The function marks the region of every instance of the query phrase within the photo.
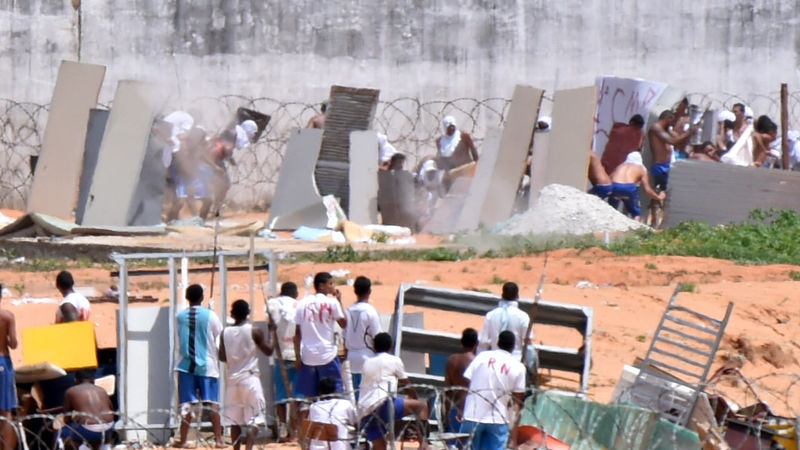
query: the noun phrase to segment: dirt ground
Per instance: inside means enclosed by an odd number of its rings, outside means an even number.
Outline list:
[[[793,387],[800,369],[796,354],[800,353],[800,312],[796,295],[800,282],[792,281],[790,273],[800,268],[788,265],[746,266],[727,261],[688,257],[621,257],[599,249],[561,250],[550,254],[544,291],[544,299],[594,307],[594,331],[589,396],[603,403],[610,399],[624,364],[632,364],[635,357],[643,357],[667,302],[677,282],[694,283],[694,292],[680,293],[679,301],[712,316],[722,317],[728,302],[736,304],[714,368],[728,361],[739,361],[745,376],[754,382],[761,397],[779,412],[797,415],[791,406],[797,404],[798,394]],[[404,282],[463,289],[498,291],[503,280],[517,281],[523,297],[534,297],[545,258],[538,255],[505,259],[476,259],[458,262],[400,262],[396,261],[322,264],[310,263],[280,264],[279,281],[295,281],[303,294],[306,276],[317,271],[350,270],[349,279],[363,274],[374,281],[372,302],[381,313],[392,313],[399,284]],[[54,287],[55,272],[33,273],[1,270],[0,280],[8,290],[2,304],[16,314],[19,329],[52,323],[58,294]],[[478,317],[430,310],[424,312],[425,328],[460,333],[464,327],[480,328],[481,321]],[[116,346],[115,303],[92,304],[91,320],[95,323],[100,347]],[[77,286],[92,286],[101,293],[117,282],[104,268],[72,269]],[[148,276],[131,278],[130,295],[154,295],[166,302],[167,276]],[[552,327],[536,328],[536,340],[548,344],[577,346],[578,336],[574,331],[563,332]],[[229,273],[229,299],[248,298],[248,272]],[[718,387],[741,405],[753,403],[743,382],[725,381]],[[575,389],[577,378],[565,373],[550,373],[545,376],[546,386]],[[343,283],[341,288],[345,307],[355,301],[352,289]],[[50,303],[20,302],[21,297],[54,299]],[[191,276],[191,282],[210,283],[210,274]],[[22,363],[22,347],[11,353],[16,364]],[[575,285],[585,280],[598,287],[580,288]],[[256,307],[256,319],[263,320],[263,307]],[[263,298],[257,289],[256,304],[263,305]]]

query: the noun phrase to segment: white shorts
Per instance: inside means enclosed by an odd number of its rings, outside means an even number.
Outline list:
[[[260,380],[258,376],[251,376],[244,380],[235,384],[226,384],[225,401],[225,408],[222,414],[223,421],[225,425],[253,425],[265,423],[265,413],[266,405]]]

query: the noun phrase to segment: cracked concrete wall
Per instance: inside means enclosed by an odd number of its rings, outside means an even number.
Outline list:
[[[668,4],[630,0],[370,0],[172,0],[0,0],[0,98],[48,103],[61,58],[108,65],[108,72],[100,101],[110,101],[119,79],[138,79],[162,82],[173,92],[172,101],[225,94],[314,102],[325,98],[331,84],[379,88],[384,99],[408,96],[430,99],[509,97],[516,82],[552,89],[556,80],[560,89],[592,84],[596,75],[634,76],[666,82],[693,92],[774,93],[783,81],[800,87],[798,72],[800,2],[773,0],[710,0],[703,2],[681,0]]]

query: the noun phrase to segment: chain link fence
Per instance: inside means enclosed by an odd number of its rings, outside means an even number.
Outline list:
[[[187,103],[185,107],[210,134],[216,132],[226,125],[238,107],[247,107],[270,115],[272,119],[259,141],[235,154],[237,165],[230,168],[232,187],[228,195],[228,208],[239,210],[265,210],[269,207],[291,129],[304,127],[310,118],[319,113],[319,105],[264,97],[253,98],[237,95],[226,95],[219,97],[202,97]],[[402,97],[379,102],[373,127],[388,136],[388,140],[396,149],[409,157],[408,166],[413,167],[421,156],[435,153],[435,140],[441,133],[441,119],[446,115],[454,115],[460,129],[471,134],[479,147],[489,130],[502,127],[511,99],[501,98],[436,100],[426,101],[411,97]],[[40,153],[49,105],[19,102],[0,98],[0,145],[2,152],[0,159],[0,207],[24,208],[31,180],[30,157]],[[739,95],[721,92],[717,93],[693,93],[688,96],[691,102],[705,108],[731,108],[734,103],[740,102],[750,105],[757,115],[766,114],[778,123],[780,116],[780,97],[778,93],[763,95],[752,94]],[[789,94],[790,125],[800,120],[800,91]],[[545,97],[542,110],[551,110],[552,99]]]

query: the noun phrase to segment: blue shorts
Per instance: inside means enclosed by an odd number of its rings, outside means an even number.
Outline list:
[[[0,357],[0,410],[5,411],[11,411],[17,408],[17,400],[15,378],[13,366],[10,356],[5,356]]]
[[[652,165],[651,170],[655,186],[662,191],[667,189],[668,179],[669,179],[670,163],[656,163]]]
[[[469,433],[471,436],[468,441],[468,448],[486,450],[505,450],[507,441],[509,436],[509,427],[505,424],[495,424],[474,422],[465,420],[462,424],[460,430],[461,433]]]
[[[359,398],[360,389],[360,385],[362,380],[362,374],[358,373],[353,373],[352,376],[352,380],[354,393],[356,400],[357,402]]]
[[[370,414],[362,418],[360,423],[360,427],[364,432],[367,439],[371,442],[383,437],[389,430],[389,426],[393,425],[394,421],[402,419],[404,408],[404,399],[401,397],[392,399],[388,399],[384,402]],[[393,417],[391,416],[392,412],[391,407],[394,406]]]
[[[320,379],[327,377],[333,377],[336,383],[336,392],[343,393],[343,383],[341,375],[341,368],[338,356],[326,364],[318,366],[310,366],[302,363],[297,376],[297,382],[295,383],[294,396],[304,398],[316,397],[319,395],[318,390],[318,384]]]
[[[178,373],[179,403],[195,403],[200,401],[218,403],[219,399],[218,379],[216,378],[195,375],[180,371]]]
[[[108,443],[112,436],[114,430],[113,426],[109,429],[103,432],[90,431],[81,424],[71,423],[66,425],[60,430],[59,437],[63,439],[70,439],[76,442],[85,442],[89,443],[98,442]]]
[[[288,392],[284,382],[283,376],[281,372],[280,364],[276,361],[274,370],[275,390],[275,403],[285,403],[289,398]],[[284,360],[284,365],[286,368],[289,379],[292,386],[296,386],[298,377],[294,361]]]
[[[589,190],[589,194],[595,195],[603,200],[603,201],[607,201],[610,194],[612,190],[612,185],[595,185]]]
[[[625,207],[627,213],[633,217],[641,217],[641,208],[639,198],[638,186],[635,184],[628,184],[614,183],[612,186],[612,193],[608,200],[609,204],[614,208],[618,208],[619,202],[621,200]]]

